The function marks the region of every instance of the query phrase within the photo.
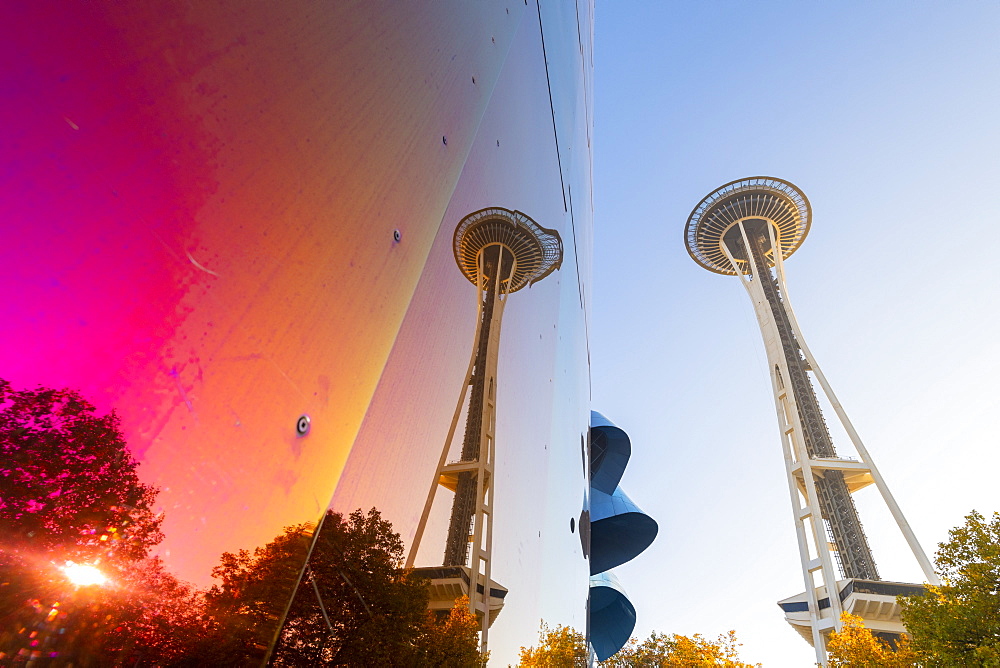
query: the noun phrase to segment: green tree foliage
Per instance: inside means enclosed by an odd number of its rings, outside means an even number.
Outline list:
[[[927,585],[925,594],[898,598],[903,610],[903,621],[912,637],[912,646],[924,666],[975,667],[1000,667],[1000,513],[995,512],[988,522],[981,513],[974,511],[965,518],[965,524],[950,531],[950,540],[940,544],[936,554],[935,563],[944,583],[940,586]]]
[[[158,490],[139,481],[136,462],[129,451],[115,413],[98,417],[94,407],[73,390],[44,389],[14,391],[7,381],[0,379],[0,533],[5,551],[44,553],[49,560],[140,559],[162,539],[161,519],[150,510]]]
[[[827,647],[830,668],[913,668],[918,666],[916,655],[910,646],[909,640],[904,637],[897,644],[895,650],[865,627],[861,617],[844,612],[841,617],[843,624],[841,631],[831,633]]]
[[[633,638],[617,653],[605,661],[598,663],[603,668],[688,668],[698,666],[722,666],[726,668],[753,668],[760,665],[743,663],[739,657],[738,650],[739,644],[733,631],[721,635],[715,640],[709,640],[698,634],[689,637],[676,634],[667,635],[653,631],[644,641]],[[558,626],[553,630],[543,622],[540,629],[538,646],[533,648],[521,648],[519,665],[525,667],[572,668],[587,665],[587,650],[585,636],[570,627]]]

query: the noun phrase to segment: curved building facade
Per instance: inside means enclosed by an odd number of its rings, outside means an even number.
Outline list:
[[[308,0],[250,5],[225,1],[217,3],[33,3],[18,10],[3,30],[5,109],[2,197],[4,292],[0,330],[0,376],[12,392],[46,387],[58,393],[30,395],[55,411],[88,405],[110,431],[137,497],[113,504],[117,519],[81,525],[73,547],[106,560],[139,539],[137,507],[147,514],[142,552],[168,575],[200,591],[212,587],[223,553],[252,555],[291,527],[316,526],[326,512],[376,508],[410,548],[450,430],[462,433],[467,416],[452,425],[479,326],[476,297],[454,246],[455,229],[472,214],[493,209],[519,213],[560,238],[562,258],[512,296],[497,353],[490,492],[492,581],[502,583],[503,610],[489,629],[489,649],[497,665],[516,662],[519,646],[533,643],[540,620],[584,629],[590,593],[585,518],[590,505],[588,314],[591,268],[592,2],[325,3]],[[0,539],[4,569],[29,556],[45,566],[50,590],[11,594],[40,604],[0,630],[8,654],[101,656],[106,646],[58,644],[80,617],[66,601],[105,595],[60,579],[68,548],[27,531]],[[268,654],[297,583],[313,583],[302,551],[291,579],[274,581],[274,611],[256,621],[260,656]],[[447,497],[429,510],[413,565],[442,568],[452,505]],[[25,482],[29,466],[1,465],[5,492]],[[31,437],[59,458],[67,439]],[[25,506],[38,514],[56,502]],[[6,431],[5,448],[20,447]]]

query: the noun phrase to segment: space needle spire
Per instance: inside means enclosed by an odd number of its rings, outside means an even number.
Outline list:
[[[686,248],[694,261],[713,273],[738,276],[752,301],[764,341],[779,426],[803,576],[806,592],[779,602],[788,622],[815,646],[818,663],[826,665],[826,639],[830,630],[840,630],[843,610],[861,616],[874,634],[890,640],[904,632],[896,596],[922,590],[920,585],[882,581],[854,502],[853,493],[874,483],[910,547],[928,582],[938,582],[930,563],[804,340],[788,297],[783,262],[802,244],[811,226],[811,208],[807,198],[792,183],[769,177],[752,177],[727,183],[702,199],[689,216],[685,231]],[[861,461],[838,456],[813,384],[816,379],[858,454]]]

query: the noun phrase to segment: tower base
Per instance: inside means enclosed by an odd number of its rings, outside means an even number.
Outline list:
[[[471,568],[464,566],[414,567],[414,576],[428,579],[431,595],[427,609],[436,612],[447,612],[453,608],[457,599],[463,596],[470,596]],[[481,605],[477,606],[476,615],[481,619],[484,614],[488,614],[488,625],[491,626],[503,608],[504,599],[508,592],[506,588],[490,579],[489,600],[488,610],[483,610]],[[480,596],[483,592],[483,582],[477,583],[477,592]]]
[[[844,611],[862,618],[865,626],[875,635],[893,644],[905,631],[901,618],[901,607],[896,600],[896,596],[922,593],[925,586],[918,584],[852,579],[844,579],[837,582],[841,604]],[[812,645],[813,641],[811,617],[808,608],[808,593],[804,592],[777,602],[785,614],[786,621]],[[835,624],[826,587],[822,586],[815,590],[820,609],[817,624],[821,633],[827,635],[835,628]]]

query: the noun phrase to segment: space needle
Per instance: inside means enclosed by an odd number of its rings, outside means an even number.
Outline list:
[[[729,182],[704,197],[690,214],[685,230],[686,247],[694,262],[716,274],[738,276],[752,302],[765,345],[791,501],[805,591],[779,602],[787,621],[814,646],[818,663],[826,665],[826,639],[831,630],[840,630],[843,610],[861,617],[874,634],[891,642],[904,632],[896,596],[922,591],[922,585],[885,581],[880,577],[852,495],[874,483],[929,583],[939,584],[931,565],[847,415],[806,344],[789,300],[783,263],[804,241],[811,226],[811,207],[805,195],[791,183],[771,177],[752,177]],[[858,460],[838,456],[813,385],[815,378],[858,454]]]
[[[439,487],[444,487],[454,493],[442,567],[415,569],[430,580],[432,610],[448,610],[458,596],[467,595],[470,600],[470,611],[481,619],[481,650],[486,651],[489,627],[501,610],[507,590],[492,580],[493,520],[495,501],[492,493],[496,453],[497,371],[502,317],[509,295],[538,282],[560,267],[563,254],[562,241],[557,231],[541,227],[524,213],[494,206],[470,214],[460,221],[453,236],[453,251],[459,270],[477,289],[477,329],[469,366],[439,461],[407,559],[407,568],[412,567]],[[461,450],[457,460],[447,461],[463,413],[465,417]]]

